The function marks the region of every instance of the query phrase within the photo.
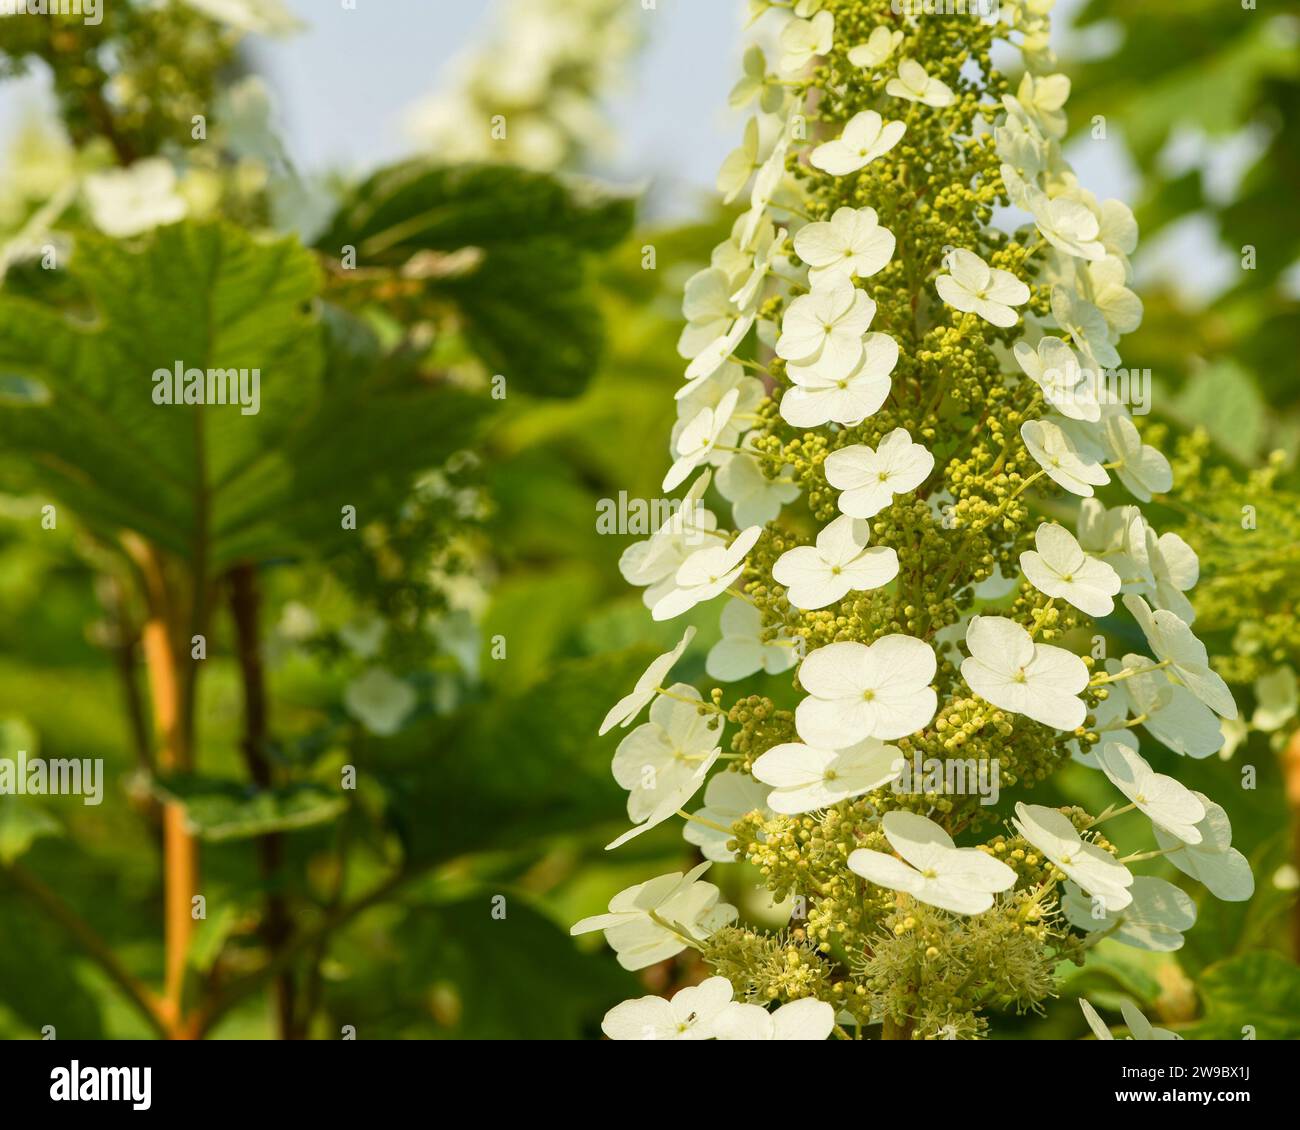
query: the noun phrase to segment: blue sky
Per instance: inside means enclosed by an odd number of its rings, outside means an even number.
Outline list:
[[[345,10],[339,0],[287,0],[308,28],[287,40],[255,40],[254,57],[278,95],[279,111],[294,158],[305,171],[333,168],[360,170],[410,152],[402,127],[402,116],[418,99],[438,89],[451,59],[485,40],[500,9],[495,0],[356,0],[356,10]],[[693,192],[708,192],[723,157],[737,142],[742,119],[727,108],[727,95],[738,74],[746,0],[657,0],[649,11],[637,0],[626,0],[644,29],[645,49],[632,59],[610,106],[620,144],[609,174],[635,183],[652,178],[674,212],[690,211]],[[21,84],[0,105],[0,134],[10,132],[25,110],[43,104],[46,84],[39,76]],[[1061,0],[1057,9],[1068,14],[1081,0]]]
[[[258,55],[280,96],[283,117],[295,156],[304,168],[363,167],[402,155],[410,149],[401,127],[402,114],[421,96],[435,91],[446,76],[446,65],[458,54],[486,40],[501,6],[493,0],[471,5],[454,0],[357,0],[357,11],[345,11],[333,0],[288,0],[310,29],[284,42],[263,43]],[[676,215],[690,215],[697,195],[709,193],[722,158],[737,144],[743,119],[727,107],[727,96],[740,71],[747,0],[659,0],[648,10],[638,0],[626,0],[644,29],[645,45],[609,101],[619,147],[607,172],[613,179],[654,183],[656,203]],[[1082,154],[1084,180],[1101,195],[1119,195],[1129,188],[1124,166],[1100,152]],[[1056,38],[1061,49],[1069,47],[1066,23],[1083,0],[1058,0]]]
[[[337,169],[360,171],[411,152],[402,121],[411,106],[446,82],[448,62],[486,40],[500,11],[498,0],[355,0],[356,10],[345,10],[339,0],[287,0],[308,28],[287,40],[256,40],[254,58],[276,92],[280,117],[292,155],[302,171]],[[619,147],[605,172],[612,181],[651,185],[651,209],[661,217],[688,218],[710,191],[721,160],[740,138],[741,118],[727,107],[727,94],[739,71],[746,0],[657,0],[650,10],[638,0],[626,0],[643,24],[645,48],[633,58],[609,103]],[[1069,152],[1082,181],[1099,196],[1132,200],[1136,184],[1118,138],[1106,144],[1082,143]],[[0,144],[26,111],[47,101],[44,77],[36,76],[10,90],[0,106]],[[1053,32],[1058,53],[1068,58],[1082,47],[1068,32],[1069,19],[1083,0],[1058,0]],[[1193,233],[1174,240],[1173,252],[1147,248],[1149,265],[1178,260],[1192,244],[1207,245]]]

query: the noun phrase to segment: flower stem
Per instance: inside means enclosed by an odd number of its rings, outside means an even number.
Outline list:
[[[1085,827],[1089,829],[1093,828],[1104,822],[1137,809],[1136,803],[1132,803],[1115,809],[1109,809],[1090,821]]]
[[[667,698],[711,711],[725,716],[728,712],[712,703],[702,700],[697,700],[684,695],[673,693],[661,687],[656,687],[657,693]]]
[[[677,814],[681,816],[688,821],[730,835],[732,834],[732,829],[710,820],[697,815],[688,813],[683,809],[679,809]]]
[[[1164,669],[1170,665],[1171,660],[1165,660],[1151,666],[1142,668],[1131,668],[1125,669],[1112,675],[1099,676],[1092,679],[1089,685],[1095,687],[1123,680],[1134,676]]]

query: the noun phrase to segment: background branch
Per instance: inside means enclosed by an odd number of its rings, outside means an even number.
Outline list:
[[[122,991],[157,1034],[165,1038],[173,1035],[164,1016],[162,1004],[147,986],[130,972],[116,957],[107,943],[59,896],[19,863],[14,862],[2,871],[55,922],[65,930]]]
[[[274,773],[267,749],[268,723],[268,704],[260,646],[259,623],[260,596],[255,567],[245,562],[230,571],[230,603],[236,631],[236,651],[244,697],[244,732],[241,744],[246,764],[254,782],[260,789],[271,789],[274,783]],[[291,933],[291,923],[285,896],[280,886],[285,842],[280,834],[272,833],[258,838],[257,845],[261,875],[267,886],[266,907],[261,933],[268,950],[274,954]],[[274,978],[273,991],[276,1020],[280,1039],[292,1038],[294,1033],[295,984],[291,971],[285,970]]]

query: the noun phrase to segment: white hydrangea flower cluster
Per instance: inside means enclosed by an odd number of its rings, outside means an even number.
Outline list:
[[[659,621],[722,598],[722,639],[709,655],[708,675],[721,682],[797,668],[792,740],[725,740],[726,727],[748,716],[667,677],[689,640],[658,660],[605,723],[629,726],[649,704],[651,717],[621,741],[613,764],[634,824],[611,848],[677,816],[710,861],[788,834],[796,854],[840,836],[835,864],[803,862],[818,878],[782,887],[836,909],[807,914],[806,936],[842,970],[873,955],[870,921],[856,934],[844,901],[871,902],[874,919],[921,904],[966,921],[1013,910],[1019,923],[1055,922],[1055,939],[1106,936],[1148,949],[1174,949],[1196,916],[1192,899],[1166,880],[1133,874],[1128,864],[1159,855],[1222,899],[1249,898],[1254,883],[1220,806],[1152,768],[1139,752],[1138,728],[1177,754],[1201,759],[1218,750],[1236,705],[1192,628],[1197,556],[1176,534],[1159,535],[1135,503],[1107,508],[1094,495],[1113,483],[1141,504],[1171,489],[1171,470],[1108,380],[1122,335],[1138,327],[1143,307],[1129,286],[1138,230],[1128,207],[1084,190],[1061,152],[1069,79],[1054,72],[1047,36],[1051,0],[1007,1],[991,34],[1021,47],[1028,70],[1013,93],[967,76],[960,40],[942,17],[894,16],[884,1],[801,0],[783,11],[775,74],[752,46],[732,104],[758,106],[718,179],[724,198],[749,201],[709,265],[687,282],[679,351],[687,363],[664,489],[692,481],[684,514],[626,553],[621,567]],[[1055,749],[1101,772],[1124,799],[1098,816],[1018,802],[1007,835],[977,846],[957,846],[971,810],[928,795],[900,807],[890,790],[913,751],[1011,750],[1015,740],[1049,761]],[[699,948],[737,916],[707,883],[681,889],[700,869],[623,891],[606,915],[574,928],[603,930],[623,961]],[[967,365],[975,347],[992,359],[997,396],[1021,398],[996,458],[961,471],[961,440],[980,442],[983,420],[957,425],[945,408],[944,361]],[[934,248],[934,229],[912,230],[920,208],[958,210],[963,198],[944,189],[939,155],[908,149],[908,133],[960,110],[980,124],[956,146],[989,162],[950,230],[972,243]],[[618,1006],[605,1021],[609,1035],[700,1039],[731,1000],[734,980]],[[1066,630],[1125,609],[1152,653],[1103,663]],[[1019,530],[1027,490],[1050,483],[1081,500],[1074,532],[1053,519]],[[1157,849],[1123,857],[1094,830],[1101,821],[1135,809],[1150,819]],[[1015,605],[972,609],[975,586],[1018,561],[1022,577]],[[852,975],[841,976],[828,1002],[844,1020],[910,1029],[918,1017],[854,1012]],[[831,1024],[786,1022],[787,1002],[752,1031],[828,1035]],[[988,224],[999,197],[1031,220],[1012,240]],[[793,545],[780,520],[804,507],[820,525],[810,543]],[[775,990],[753,975],[744,991],[763,1002],[812,996],[808,987]],[[862,203],[865,176],[919,202],[908,214],[883,195]],[[732,506],[735,532],[703,503],[710,482]],[[966,560],[975,538],[1000,539],[997,559]],[[981,507],[952,502],[973,476]],[[874,600],[894,602],[890,614],[862,612]],[[661,913],[661,893],[684,912]],[[828,95],[846,116],[825,116]],[[704,809],[686,812],[702,789]]]

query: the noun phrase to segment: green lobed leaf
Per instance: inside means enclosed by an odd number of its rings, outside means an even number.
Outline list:
[[[347,799],[337,790],[318,784],[306,783],[264,790],[236,782],[191,775],[180,775],[150,783],[150,789],[162,802],[179,804],[184,808],[187,821],[201,839],[211,842],[230,841],[307,828],[333,821],[347,806]]]
[[[1274,952],[1254,952],[1240,955],[1213,965],[1197,981],[1205,1012],[1204,1019],[1186,1034],[1189,1038],[1214,1039],[1300,1039],[1300,967]]]
[[[630,230],[635,206],[629,197],[611,194],[589,183],[498,165],[443,166],[416,160],[380,171],[356,188],[316,244],[323,253],[337,258],[345,247],[356,248],[357,267],[401,270],[409,278],[421,255],[466,252],[461,260],[445,259],[439,268],[421,273],[426,294],[454,305],[466,340],[490,369],[506,377],[507,387],[545,396],[574,396],[583,389],[594,371],[605,340],[601,320],[588,278],[588,253],[608,249]]]
[[[138,249],[84,232],[68,269],[85,295],[85,310],[75,313],[0,294],[0,369],[39,383],[40,399],[0,404],[0,442],[37,464],[46,483],[97,529],[125,526],[188,558],[198,554],[211,527],[221,525],[227,508],[240,502],[239,480],[249,466],[280,445],[318,394],[321,368],[320,344],[310,306],[318,282],[312,257],[290,240],[262,244],[230,225],[180,224],[158,230]],[[179,361],[184,368],[260,370],[260,411],[245,416],[238,405],[159,405],[153,399],[155,370],[172,368]]]
[[[1268,408],[1251,378],[1241,367],[1229,359],[1204,367],[1184,387],[1173,406],[1174,412],[1195,424],[1201,424],[1211,430],[1217,441],[1233,456],[1246,463],[1253,462],[1262,443]]]
[[[353,505],[359,525],[386,516],[401,504],[411,479],[472,439],[484,400],[427,379],[409,359],[383,358],[371,334],[346,316],[315,301],[319,280],[314,257],[293,240],[263,242],[225,223],[183,223],[160,229],[137,245],[83,234],[68,270],[84,293],[85,307],[74,312],[0,293],[0,373],[8,375],[9,398],[0,397],[0,443],[23,458],[33,480],[72,507],[89,526],[110,536],[125,526],[213,574],[239,558],[334,550],[345,542],[341,508]],[[236,405],[155,404],[153,373],[178,363],[187,369],[258,369],[261,378],[258,412],[246,414]]]
[[[589,182],[570,180],[504,165],[441,165],[417,160],[382,169],[355,189],[316,244],[326,254],[337,255],[344,244],[356,245],[361,263],[399,262],[414,249],[447,251],[472,246],[488,248],[558,236],[574,247],[592,250],[609,248],[626,234],[632,220],[633,204],[629,197],[601,191]]]

